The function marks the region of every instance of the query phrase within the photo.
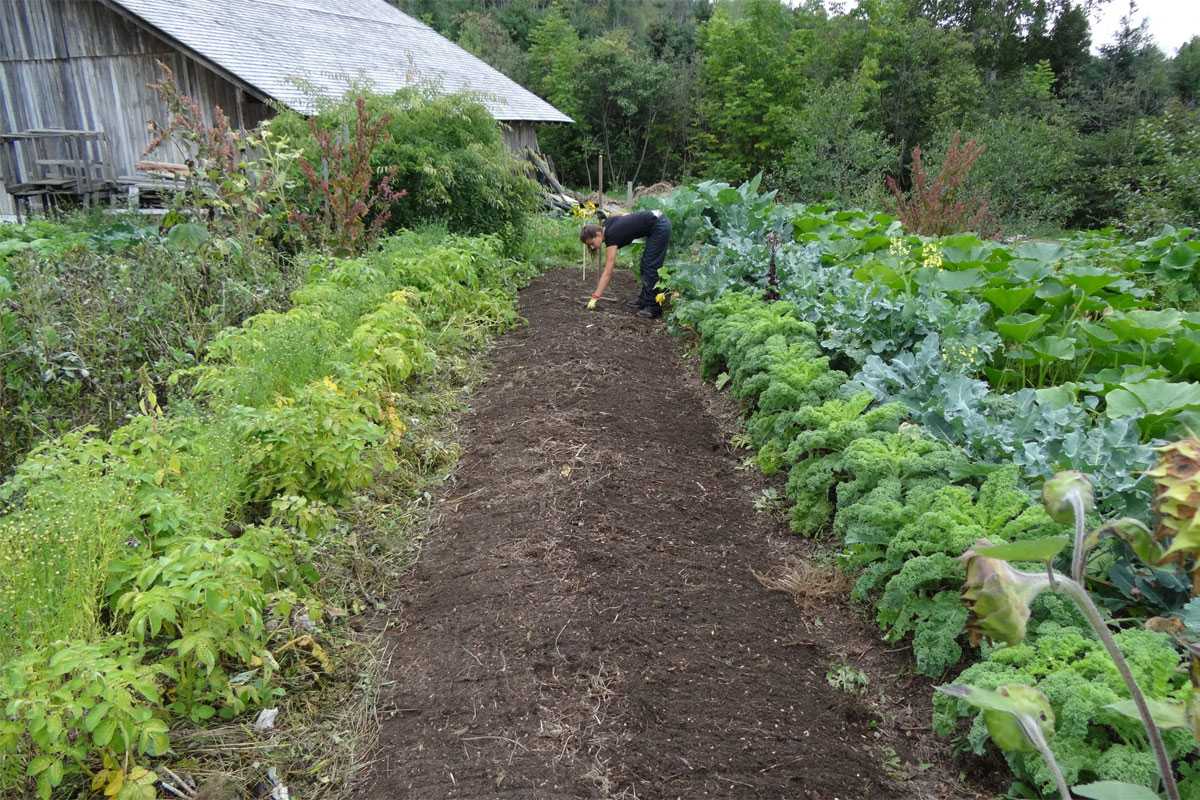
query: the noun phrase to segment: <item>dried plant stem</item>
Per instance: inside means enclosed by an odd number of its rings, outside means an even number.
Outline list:
[[[1087,534],[1085,526],[1085,512],[1083,499],[1079,491],[1075,490],[1068,495],[1068,499],[1074,511],[1075,533],[1073,545],[1071,575],[1074,581],[1082,585],[1086,554],[1085,542]]]
[[[1053,752],[1047,743],[1040,727],[1033,718],[1025,714],[1014,714],[1026,737],[1038,750],[1054,778],[1055,783],[1062,800],[1073,800],[1060,767]]]
[[[1179,790],[1173,773],[1173,769],[1160,731],[1154,722],[1144,696],[1105,622],[1090,596],[1081,584],[1063,575],[1056,575],[1053,589],[1071,598],[1080,609],[1103,644],[1130,692],[1131,697],[1141,717],[1163,781],[1168,800],[1180,800]]]

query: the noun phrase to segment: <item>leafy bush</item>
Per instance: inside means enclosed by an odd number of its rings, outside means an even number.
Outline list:
[[[988,198],[988,209],[999,225],[1007,231],[1030,233],[1047,231],[1056,232],[1074,216],[1079,199],[1069,190],[1079,165],[1080,136],[1070,123],[1054,118],[1046,119],[1014,113],[989,118],[971,131],[971,137],[985,148],[971,171],[967,184],[970,189]],[[949,145],[943,143],[939,152]]]
[[[524,168],[506,148],[498,124],[481,104],[467,95],[440,95],[422,89],[406,89],[391,95],[349,95],[340,102],[324,106],[315,118],[315,129],[336,136],[354,124],[360,99],[370,120],[386,120],[386,136],[378,140],[370,155],[376,176],[388,175],[391,185],[405,190],[408,194],[392,202],[386,228],[393,231],[433,223],[445,224],[452,232],[499,235],[510,250],[519,244],[525,225],[537,203],[537,186],[525,175]],[[270,133],[299,147],[307,164],[322,164],[319,144],[308,122],[298,114],[287,110],[266,124]]]
[[[788,123],[793,138],[772,181],[783,194],[805,203],[828,202],[843,207],[876,207],[882,204],[885,172],[896,160],[884,134],[863,124],[880,89],[875,79],[873,64],[867,61],[852,80],[834,82],[813,92]]]
[[[1027,234],[1048,232],[1055,233],[1073,217],[1080,201],[1074,189],[1084,140],[1056,90],[1057,77],[1051,64],[1044,60],[1024,68],[1010,79],[993,83],[992,105],[987,114],[978,114],[957,123],[970,131],[970,138],[979,142],[984,149],[966,181],[968,191],[988,199],[990,212],[1005,230]],[[943,159],[953,133],[952,127],[934,138],[933,166]]]
[[[132,488],[111,475],[112,457],[109,443],[88,437],[89,430],[68,434],[61,442],[43,444],[29,456],[11,479],[0,486],[0,552],[4,567],[0,573],[0,661],[13,654],[13,648],[23,640],[48,641],[96,635],[101,625],[100,599],[109,565],[124,548],[129,529],[129,517],[113,512],[133,502]]]
[[[1200,227],[1200,111],[1175,104],[1164,116],[1141,120],[1137,128],[1132,163],[1111,175],[1110,180],[1122,209],[1121,216],[1115,222],[1136,233],[1153,234],[1159,232],[1164,225]]]
[[[18,788],[28,775],[39,798],[47,800],[68,775],[88,772],[93,752],[113,754],[112,762],[128,765],[131,760],[164,755],[169,748],[168,725],[157,708],[163,702],[162,685],[167,670],[159,665],[141,663],[141,653],[127,649],[127,641],[116,637],[96,642],[58,642],[30,650],[0,668],[0,701],[8,710],[0,725],[0,787]],[[17,759],[10,755],[15,752],[29,757]]]
[[[60,256],[78,248],[101,252],[119,251],[144,240],[156,238],[154,230],[135,219],[114,218],[110,216],[76,214],[56,221],[34,219],[21,224],[0,224],[0,275],[11,279],[4,267],[5,261],[18,253],[31,253],[35,255]]]
[[[134,411],[146,387],[154,387],[164,405],[171,400],[164,384],[171,371],[194,364],[208,343],[219,331],[263,310],[283,305],[297,277],[288,263],[259,248],[244,249],[232,239],[209,239],[195,246],[176,245],[154,237],[113,253],[104,248],[78,247],[39,255],[34,250],[13,254],[6,262],[11,288],[0,292],[0,350],[6,354],[0,365],[0,475],[7,471],[41,436],[59,434],[82,425],[92,425],[109,432]]]
[[[347,391],[328,377],[305,386],[289,397],[280,397],[274,407],[259,408],[235,407],[236,419],[253,454],[254,477],[249,492],[250,499],[260,501],[283,495],[292,495],[333,504],[345,503],[354,491],[367,486],[377,468],[386,467],[388,462],[381,447],[387,439],[385,429],[376,421],[382,417],[382,408],[370,396],[352,389]]]
[[[704,181],[693,186],[683,187],[664,197],[647,196],[638,201],[638,209],[659,209],[672,221],[672,242],[685,248],[696,243],[713,241],[720,231],[754,234],[778,225],[781,221],[775,214],[775,191],[761,192],[762,175],[760,174],[737,187],[719,181]]]
[[[207,361],[183,373],[172,407],[162,410],[152,389],[142,391],[138,415],[105,440],[82,432],[42,444],[0,489],[1,598],[7,613],[0,620],[0,702],[10,712],[0,726],[0,791],[11,793],[33,784],[41,796],[91,773],[93,787],[129,798],[149,797],[154,778],[142,765],[169,749],[168,728],[179,720],[229,719],[276,701],[284,679],[300,668],[324,674],[336,669],[316,627],[323,619],[313,538],[341,535],[331,528],[333,506],[344,503],[400,455],[416,469],[432,469],[398,410],[414,380],[483,342],[488,333],[515,321],[515,290],[532,269],[501,257],[498,237],[470,239],[423,231],[385,241],[372,256],[348,260],[311,259],[312,279],[296,295],[297,306],[285,314],[270,312],[216,338]]]

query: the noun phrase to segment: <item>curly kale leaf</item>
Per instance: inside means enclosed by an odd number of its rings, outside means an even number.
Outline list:
[[[810,341],[790,340],[780,334],[772,337],[748,351],[745,358],[729,370],[735,395],[754,404],[756,413],[781,411],[818,402],[836,392],[846,380],[845,374],[829,370],[828,361]]]
[[[962,659],[962,649],[959,643],[959,634],[966,623],[968,614],[958,593],[954,591],[946,591],[937,594],[922,607],[914,617],[913,649],[918,672],[928,676],[940,675],[957,664]]]
[[[869,492],[856,503],[848,504],[844,501],[842,491],[848,484],[839,484],[837,492],[838,510],[835,519],[835,530],[850,552],[852,564],[859,565],[867,563],[882,554],[895,531],[912,518],[908,507],[903,502],[901,480],[896,477],[883,477]]]
[[[888,640],[895,641],[912,630],[917,606],[913,598],[921,598],[921,589],[931,584],[940,584],[945,581],[961,581],[964,574],[964,566],[955,559],[943,554],[934,554],[910,558],[896,575],[889,580],[886,588],[877,605],[877,618],[881,625],[889,629]]]
[[[787,423],[791,441],[781,460],[793,464],[787,485],[788,496],[794,503],[791,521],[793,530],[804,535],[813,535],[827,525],[833,512],[832,489],[842,471],[845,449],[854,440],[870,436],[877,437],[896,430],[903,412],[899,406],[891,405],[869,408],[872,401],[868,394],[862,393],[848,398],[834,398],[820,405],[803,408],[788,417]]]
[[[835,529],[847,547],[851,566],[862,565],[883,557],[887,546],[903,528],[922,512],[934,492],[947,484],[953,475],[964,473],[965,460],[958,450],[922,435],[917,429],[903,427],[899,432],[875,438],[861,438],[851,443],[845,451],[841,467],[849,479],[837,485]],[[872,580],[860,586],[862,592],[878,581]],[[894,567],[879,576],[884,578]]]
[[[1183,763],[1178,766],[1181,780],[1179,784],[1182,800],[1200,800],[1200,764],[1194,763]]]
[[[911,479],[939,475],[948,481],[950,476],[963,472],[966,465],[965,458],[958,450],[924,435],[916,428],[907,425],[902,431],[881,438],[856,440],[847,447],[844,456],[844,465],[850,479],[838,486],[838,507],[848,506],[868,493],[884,479],[893,478],[907,482]]]
[[[1129,697],[1123,682],[1101,644],[1087,632],[1048,621],[1036,626],[1032,637],[1021,645],[993,649],[984,660],[965,669],[956,681],[991,690],[1003,684],[1033,685],[1044,693],[1054,709],[1057,727],[1049,742],[1069,783],[1114,780],[1150,786],[1155,785],[1154,762],[1146,746],[1140,723],[1110,710],[1108,705]],[[1144,630],[1132,629],[1114,635],[1145,693],[1153,699],[1181,699],[1190,689],[1179,656],[1167,636]],[[940,695],[934,699],[934,728],[943,736],[952,733],[959,719],[976,717],[977,711],[959,700]],[[1005,754],[1013,770],[1051,795],[1053,791],[1053,780],[1036,754]],[[1197,744],[1188,731],[1165,731],[1166,745],[1176,761],[1197,750]],[[972,727],[972,743],[981,747],[987,735]]]
[[[887,641],[897,641],[910,633],[914,633],[913,646],[918,672],[932,676],[939,675],[961,660],[962,650],[958,640],[968,618],[967,611],[956,590],[941,591],[930,596],[924,591],[926,587],[962,582],[964,569],[960,562],[943,554],[910,558],[897,574],[890,579],[877,607],[877,620],[887,631]]]
[[[864,597],[880,586],[885,587],[877,609],[877,620],[894,640],[912,628],[903,621],[925,612],[932,598],[940,593],[959,590],[964,574],[957,558],[977,540],[986,537],[998,543],[1057,533],[1062,527],[1052,522],[1041,508],[1032,506],[1014,468],[993,471],[978,490],[966,485],[946,485],[936,489],[909,492],[902,510],[896,512],[894,499],[879,510],[879,526],[888,534],[880,554],[880,537],[866,540],[876,549],[868,555],[880,559],[861,575],[855,586],[855,596]],[[914,649],[921,671],[943,669],[955,663],[936,653],[923,653],[919,642],[914,641]],[[943,617],[946,626],[938,632],[937,649],[948,653],[939,641],[960,637],[966,620],[966,613],[957,618]],[[864,518],[868,499],[878,502],[873,493],[843,514],[847,522]]]
[[[779,337],[782,342],[814,340],[815,332],[811,325],[798,319],[793,309],[784,303],[765,304],[758,296],[731,291],[707,306],[696,324],[702,340],[700,352],[702,372],[706,378],[713,379],[726,366],[737,367],[743,375],[765,370],[766,363],[746,363],[749,351],[775,337]]]
[[[774,433],[774,423],[777,416],[786,414],[807,406],[816,405],[836,395],[846,381],[845,373],[830,369],[828,357],[808,353],[809,345],[793,342],[787,348],[772,354],[773,360],[764,371],[742,381],[740,391],[744,391],[744,398],[757,400],[751,420],[766,433]],[[767,421],[757,421],[765,417]]]

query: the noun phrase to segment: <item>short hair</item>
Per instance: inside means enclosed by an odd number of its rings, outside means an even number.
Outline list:
[[[598,225],[589,223],[582,226],[580,234],[580,238],[581,242],[587,242],[594,238],[598,234],[603,234],[603,229]]]

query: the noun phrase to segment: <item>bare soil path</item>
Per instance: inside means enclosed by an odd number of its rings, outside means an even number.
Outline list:
[[[491,371],[464,421],[464,458],[441,499],[439,520],[398,600],[400,622],[390,632],[392,670],[380,703],[384,722],[377,762],[359,796],[377,800],[463,798],[840,798],[962,798],[978,796],[947,777],[955,768],[943,760],[949,743],[929,740],[927,685],[910,677],[903,653],[890,653],[874,629],[844,604],[844,585],[799,610],[786,593],[768,591],[755,576],[794,563],[810,550],[771,516],[755,511],[754,502],[764,486],[727,444],[712,390],[699,384],[661,323],[642,320],[610,301],[591,314],[581,308],[589,290],[575,269],[543,275],[521,297],[529,325],[504,337],[493,351]],[[844,663],[868,675],[867,692],[858,695],[831,687],[826,673]],[[621,272],[610,295],[633,296],[633,279]]]

